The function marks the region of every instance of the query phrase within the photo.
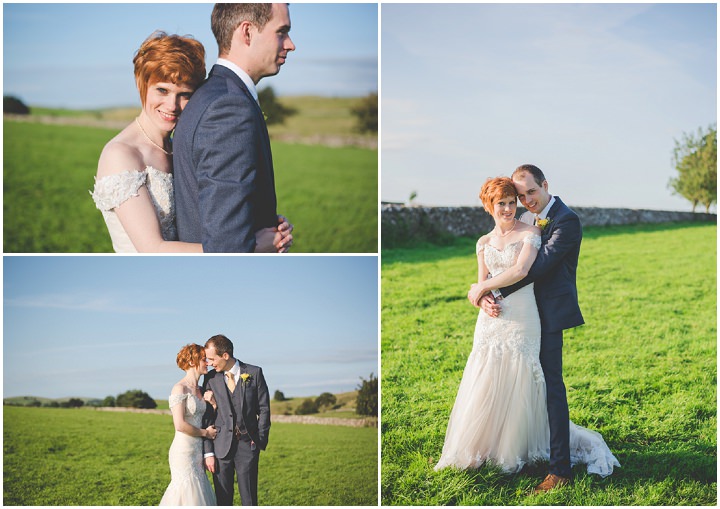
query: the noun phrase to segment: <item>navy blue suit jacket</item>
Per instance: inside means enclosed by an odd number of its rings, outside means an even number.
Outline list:
[[[277,226],[276,199],[270,142],[262,111],[241,79],[232,70],[220,65],[214,65],[206,82],[193,95],[181,115],[175,130],[173,145],[174,180],[177,226],[179,241],[202,243],[204,252],[253,252],[255,248],[255,232],[262,228]]]
[[[500,290],[504,297],[533,282],[543,332],[556,332],[582,325],[584,320],[579,307],[576,283],[576,275],[582,235],[582,227],[578,216],[557,197],[547,216],[550,222],[541,232],[542,245],[527,277],[515,284]]]
[[[268,443],[271,423],[269,391],[261,368],[238,361],[241,373],[248,373],[251,377],[244,383],[238,379],[234,392],[230,392],[225,381],[224,373],[211,370],[204,376],[203,387],[203,393],[207,390],[213,391],[217,405],[216,411],[208,404],[204,426],[214,425],[218,431],[215,440],[203,439],[203,453],[213,452],[218,458],[225,458],[230,453],[233,439],[233,431],[236,425],[240,427],[244,426],[250,436],[261,450],[265,450]]]

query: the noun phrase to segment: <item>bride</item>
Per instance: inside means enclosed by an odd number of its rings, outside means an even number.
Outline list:
[[[203,438],[214,439],[217,433],[215,426],[210,426],[206,429],[201,428],[203,416],[208,403],[215,406],[214,398],[210,394],[203,400],[198,383],[200,375],[208,374],[204,348],[196,344],[189,344],[182,348],[177,357],[177,365],[186,372],[185,377],[173,386],[169,400],[176,432],[169,451],[169,461],[171,473],[171,480],[159,505],[179,506],[184,505],[200,506],[205,505],[216,505],[216,498],[204,469],[202,446]]]
[[[550,436],[546,403],[546,384],[539,358],[541,329],[532,283],[501,300],[502,312],[498,317],[491,317],[481,310],[478,315],[472,350],[467,361],[447,428],[442,455],[434,470],[452,466],[463,469],[480,467],[485,462],[496,465],[509,474],[519,472],[524,465],[550,459]],[[511,178],[489,179],[483,186],[480,194],[485,210],[493,216],[495,227],[491,232],[478,240],[476,247],[478,266],[478,283],[469,291],[478,298],[488,290],[507,286],[523,279],[531,267],[541,245],[540,229],[516,220],[517,192]],[[588,471],[603,476],[611,475],[614,466],[620,466],[599,434],[570,423],[571,463],[586,463]]]
[[[175,252],[202,253],[202,244],[178,242],[175,224],[175,209],[173,188],[171,136],[181,113],[193,93],[205,80],[205,52],[201,43],[194,39],[157,31],[153,33],[142,44],[133,60],[136,83],[140,94],[142,109],[140,115],[129,125],[105,145],[100,157],[94,189],[91,193],[97,207],[102,213],[112,240],[114,251],[120,253],[147,252]],[[278,216],[278,227],[256,231],[256,252],[286,252],[292,244],[292,227],[283,216]]]

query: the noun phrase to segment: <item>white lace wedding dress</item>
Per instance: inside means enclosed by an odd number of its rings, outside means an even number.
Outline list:
[[[549,428],[546,404],[546,384],[539,359],[540,347],[540,322],[532,283],[515,292],[501,301],[502,310],[499,317],[493,319],[480,309],[476,325],[473,346],[466,365],[448,425],[442,455],[434,470],[451,466],[462,468],[477,468],[487,461],[507,472],[519,472],[524,465],[549,459]],[[570,422],[571,464],[586,463],[588,472],[606,476],[611,474],[614,466],[620,466],[599,434]],[[485,264],[493,277],[515,264],[524,242],[529,242],[539,249],[541,241],[539,235],[529,234],[522,240],[508,245],[501,251],[490,245],[482,246],[478,241],[477,254],[483,253]]]
[[[175,211],[173,181],[173,175],[156,169],[149,165],[142,171],[133,170],[107,176],[96,179],[94,189],[91,193],[97,208],[101,211],[111,237],[113,248],[116,253],[136,253],[136,249],[123,227],[114,210],[128,199],[138,195],[138,191],[142,186],[146,186],[157,213],[163,239],[167,241],[174,241],[178,239],[175,223]]]
[[[197,506],[216,505],[216,497],[205,472],[203,462],[202,437],[195,437],[176,431],[175,436],[169,451],[169,461],[171,473],[171,480],[160,503],[161,506]],[[200,428],[202,424],[202,418],[206,408],[206,402],[191,394],[170,395],[169,400],[170,409],[185,401],[185,421],[194,426]]]

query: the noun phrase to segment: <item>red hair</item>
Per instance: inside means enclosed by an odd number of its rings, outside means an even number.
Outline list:
[[[494,204],[501,199],[508,196],[515,198],[517,198],[517,191],[512,180],[507,177],[498,177],[494,178],[488,178],[482,187],[479,196],[486,211],[491,214]]]
[[[143,108],[145,104],[148,86],[155,83],[164,82],[186,85],[195,90],[203,83],[206,74],[205,61],[205,51],[203,45],[198,41],[188,36],[169,35],[161,31],[156,31],[146,39],[138,50],[133,60],[136,83],[139,91]]]
[[[188,344],[181,349],[177,356],[176,362],[180,369],[185,370],[189,369],[191,367],[198,367],[201,359],[205,359],[205,350],[202,346],[195,344]]]

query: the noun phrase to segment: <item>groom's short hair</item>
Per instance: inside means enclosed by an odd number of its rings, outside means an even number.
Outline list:
[[[542,186],[542,184],[546,179],[543,173],[537,166],[530,164],[523,164],[515,169],[512,175],[513,180],[515,176],[526,172],[531,174],[538,186]]]
[[[218,356],[222,356],[224,353],[228,353],[233,358],[233,344],[225,335],[219,334],[221,335],[216,335],[208,339],[205,344],[205,348],[210,348],[208,347],[213,346]]]
[[[226,54],[230,51],[232,38],[235,31],[240,24],[244,21],[248,21],[257,26],[261,32],[272,16],[272,3],[219,3],[214,6],[211,16],[211,28],[217,42],[220,55]]]

